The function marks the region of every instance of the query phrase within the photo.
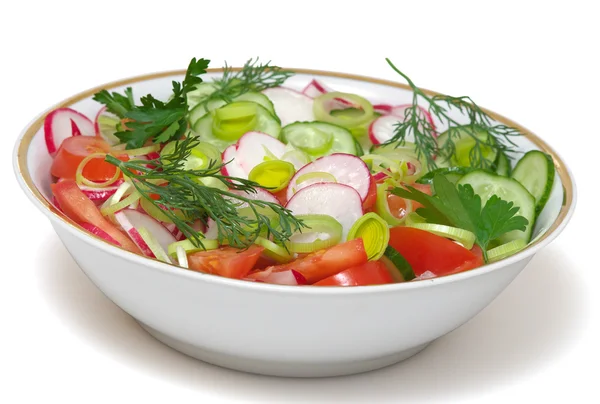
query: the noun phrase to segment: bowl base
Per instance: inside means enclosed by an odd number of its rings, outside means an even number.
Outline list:
[[[230,355],[209,350],[178,340],[140,322],[141,326],[151,335],[159,341],[172,348],[182,353],[205,362],[222,367],[239,371],[256,374],[281,377],[301,377],[305,378],[316,377],[330,377],[356,374],[378,369],[392,365],[409,358],[426,348],[428,343],[400,352],[382,357],[369,359],[340,362],[298,362],[270,361]]]

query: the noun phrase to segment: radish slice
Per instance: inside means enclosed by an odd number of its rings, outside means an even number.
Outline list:
[[[95,135],[102,138],[111,145],[115,145],[121,142],[114,134],[116,131],[116,126],[120,119],[115,115],[107,111],[107,107],[103,106],[98,112],[95,117],[94,122],[94,127]],[[113,121],[115,122],[115,125],[109,124],[107,125],[104,121],[104,119],[101,123],[101,117],[108,117],[108,122]]]
[[[239,163],[246,173],[245,179],[252,169],[259,164],[272,158],[279,159],[282,157],[286,150],[285,144],[269,135],[261,132],[248,132],[241,137],[238,141],[237,152],[237,158]]]
[[[266,283],[295,286],[307,284],[307,280],[302,274],[295,270],[288,270],[280,272],[273,272],[272,267],[263,271],[256,272],[252,274],[248,275],[247,279]]]
[[[133,241],[147,257],[156,258],[147,244],[142,237],[137,229],[144,228],[148,230],[156,239],[159,245],[167,252],[168,245],[177,241],[173,234],[157,221],[150,216],[137,210],[129,209],[124,209],[114,214],[116,220]]]
[[[315,98],[319,96],[334,91],[314,78],[303,90],[302,93],[312,98]],[[343,109],[355,107],[356,108],[360,108],[350,101],[342,98],[335,98],[331,104],[329,105],[330,109]]]
[[[287,199],[290,200],[296,192],[311,185],[311,181],[297,181],[300,177],[306,174],[315,172],[320,173],[329,173],[334,177],[337,183],[347,185],[355,189],[358,193],[362,201],[366,200],[371,184],[371,175],[368,167],[360,158],[349,154],[337,153],[331,155],[322,157],[307,165],[300,169],[291,179],[287,189]]]
[[[90,136],[95,136],[94,124],[84,115],[70,108],[59,108],[49,113],[46,117],[44,123],[44,133],[47,149],[51,156],[55,155],[63,140],[71,136],[83,135]]]
[[[327,88],[321,83],[315,79],[314,79],[303,89],[302,93],[308,96],[308,97],[315,98],[323,94],[330,92],[330,89]]]
[[[104,202],[113,195],[115,194],[119,187],[123,182],[121,179],[112,186],[102,188],[98,187],[91,187],[83,185],[79,185],[79,187],[84,194],[91,200],[95,202]]]
[[[342,240],[345,240],[348,233],[352,226],[363,214],[361,198],[354,188],[346,185],[333,183],[318,183],[302,189],[293,196],[288,202],[286,206],[294,215],[305,214],[322,214],[331,216],[341,224],[343,229],[342,236]]]
[[[373,111],[382,115],[387,115],[392,113],[393,107],[392,105],[386,104],[375,104],[377,105],[373,105]]]
[[[392,107],[389,113],[374,120],[369,127],[369,138],[373,144],[381,144],[391,139],[394,135],[397,123],[404,122],[406,110],[413,105],[410,104],[401,105]],[[435,125],[430,113],[424,107],[419,107],[420,113],[422,113],[435,132]],[[409,133],[404,141],[413,142],[415,141],[413,133]],[[434,137],[438,134],[434,132]]]
[[[215,221],[211,218],[209,218],[207,222],[207,226],[206,231],[204,234],[206,238],[206,239],[217,240],[218,238],[218,227]]]
[[[291,123],[301,121],[315,121],[313,110],[313,102],[312,98],[295,90],[283,87],[276,87],[263,90],[263,94],[270,99],[274,106],[276,114],[279,118],[283,127]]]
[[[278,199],[272,194],[266,190],[261,188],[255,188],[255,192],[244,192],[239,190],[235,190],[231,191],[231,192],[239,195],[251,200],[258,200],[278,204],[280,204]]]
[[[91,233],[103,239],[108,242],[117,246],[121,246],[121,244],[107,233],[101,229],[91,224],[85,222],[81,224],[81,228],[82,227]]]
[[[247,175],[244,170],[239,163],[235,158],[237,154],[237,145],[232,145],[227,147],[222,154],[222,160],[224,164],[221,170],[222,174],[226,176],[241,178],[247,179]]]

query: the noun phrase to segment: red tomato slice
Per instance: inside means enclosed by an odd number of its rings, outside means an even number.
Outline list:
[[[57,178],[75,179],[76,170],[83,159],[89,155],[95,153],[108,153],[110,150],[110,145],[106,142],[98,137],[86,136],[72,136],[64,140],[59,148],[51,167],[51,174]],[[117,168],[113,165],[107,162],[102,158],[90,160],[83,169],[83,176],[91,181],[100,182],[107,181],[112,178]],[[127,162],[128,157],[125,155],[117,157],[122,160]]]
[[[447,275],[472,269],[483,265],[483,260],[481,255],[468,250],[461,246],[447,239],[433,234],[423,230],[406,227],[395,227],[390,230],[390,238],[389,245],[398,251],[410,264],[416,276],[419,276],[429,270],[438,276]]]
[[[84,194],[73,180],[64,180],[51,185],[52,191],[61,209],[65,215],[75,222],[81,225],[87,223],[96,227],[103,231],[119,243],[122,248],[132,252],[141,254],[139,248],[133,243],[131,239],[110,222],[106,220],[94,203]]]
[[[387,268],[382,262],[376,261],[370,261],[365,264],[344,270],[337,274],[324,279],[318,282],[314,283],[314,286],[361,286],[385,284],[393,283],[394,281]]]
[[[270,267],[275,273],[292,269],[302,274],[306,279],[308,284],[312,284],[323,279],[336,274],[348,268],[361,265],[367,262],[368,258],[364,248],[362,239],[355,239],[332,247],[327,249],[314,252],[287,264]]]
[[[250,272],[257,262],[265,248],[255,245],[253,245],[246,250],[242,250],[231,247],[224,247],[216,250],[202,251],[188,255],[188,260],[190,269],[236,279],[240,279],[246,276]]]

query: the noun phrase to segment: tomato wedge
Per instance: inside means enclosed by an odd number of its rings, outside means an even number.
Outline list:
[[[263,252],[264,248],[260,246],[254,245],[245,250],[242,250],[231,247],[225,247],[213,250],[197,252],[189,255],[188,260],[190,269],[194,270],[236,279],[240,279],[246,276],[250,272],[257,262]]]
[[[484,263],[481,255],[473,252],[447,239],[420,229],[405,227],[395,227],[390,230],[390,238],[389,245],[395,249],[409,262],[416,276],[419,276],[429,270],[438,276],[447,275],[464,271],[478,267]]]
[[[58,150],[51,167],[51,174],[58,178],[75,179],[76,171],[82,160],[92,153],[106,153],[110,152],[110,145],[101,138],[93,136],[72,136],[64,140]],[[113,177],[117,168],[113,165],[107,162],[102,158],[94,158],[86,164],[83,170],[83,176],[91,181],[98,182],[102,182],[107,181]],[[124,161],[128,160],[127,155],[117,157]]]
[[[308,284],[312,284],[346,269],[366,263],[368,259],[362,239],[355,239],[332,247],[327,249],[314,252],[287,264],[270,267],[274,272],[279,272],[293,269],[303,275],[306,279]]]
[[[119,244],[122,248],[135,253],[141,253],[138,247],[133,243],[131,239],[106,219],[104,217],[96,206],[80,189],[74,180],[67,179],[51,185],[52,191],[55,198],[64,214],[79,225],[89,224],[101,230],[107,234]]]
[[[359,286],[376,285],[394,283],[394,281],[386,266],[381,261],[370,261],[365,264],[347,269],[327,278],[315,283],[314,286]]]

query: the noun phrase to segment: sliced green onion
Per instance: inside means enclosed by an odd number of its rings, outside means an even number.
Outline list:
[[[421,216],[415,212],[412,212],[408,214],[407,213],[405,221],[406,225],[410,227],[411,225],[416,224],[426,223],[426,219]]]
[[[333,143],[333,137],[332,133],[323,131],[316,128],[311,128],[307,130],[303,136],[292,136],[289,140],[291,145],[309,154],[322,154],[326,153],[330,150]]]
[[[248,179],[257,183],[262,187],[266,188],[272,192],[277,192],[285,188],[295,173],[295,168],[291,163],[280,160],[268,160],[257,165],[249,172]]]
[[[153,152],[157,152],[161,149],[159,144],[155,144],[153,145],[147,146],[135,149],[125,149],[121,151],[119,151],[119,154],[126,154],[129,156],[139,156],[146,155]],[[113,150],[117,150],[118,152],[118,149],[113,148]]]
[[[187,254],[190,254],[201,251],[212,250],[219,248],[219,244],[217,240],[208,239],[202,238],[202,246],[195,246],[191,240],[187,239],[179,241],[172,243],[167,247],[167,251],[168,255],[172,256],[176,256],[178,248],[182,248]]]
[[[372,119],[374,113],[372,104],[366,99],[355,94],[336,92],[330,92],[321,95],[314,99],[313,110],[316,120],[335,124],[350,129],[359,127]],[[331,104],[338,98],[347,100],[354,104],[362,113],[348,114],[338,115],[340,114],[332,114]]]
[[[382,172],[386,173],[390,177],[394,178],[398,181],[402,180],[406,173],[406,164],[402,165],[403,161],[401,160],[394,160],[388,157],[383,155],[373,154],[369,154],[361,157],[361,158],[375,173]]]
[[[347,240],[351,240],[359,238],[363,240],[364,246],[369,260],[377,260],[382,257],[388,244],[390,236],[390,232],[387,222],[375,213],[371,212],[366,214],[356,221],[348,233]]]
[[[256,104],[249,102],[235,102],[226,105],[212,112],[213,116],[212,126],[212,130],[215,136],[223,140],[232,141],[239,139],[245,133],[254,129],[257,122],[257,111]]]
[[[162,247],[153,235],[144,227],[141,227],[137,229],[140,235],[144,241],[148,246],[157,259],[163,262],[173,263]]]
[[[190,154],[183,162],[183,169],[188,170],[200,170],[208,168],[210,164],[216,165],[221,163],[221,155],[218,149],[214,146],[206,142],[200,142],[192,148]],[[164,159],[168,162],[170,162],[166,157],[171,155],[175,152],[180,141],[172,141],[165,145],[160,154],[162,159]]]
[[[384,255],[380,260],[381,262],[385,264],[393,278],[397,281],[402,282],[406,281],[410,281],[416,277],[411,265],[409,263],[400,253],[391,246],[387,246],[385,250]]]
[[[135,190],[124,199],[105,207],[102,207],[100,211],[101,211],[102,215],[107,216],[112,215],[117,212],[129,206],[133,203],[137,201],[141,198],[141,194],[136,190]]]
[[[332,173],[326,172],[315,171],[299,175],[295,182],[297,186],[298,185],[304,182],[314,180],[319,180],[316,182],[330,182],[337,183],[336,177],[331,174]]]
[[[412,212],[412,201],[405,198],[406,210],[404,215],[401,219],[392,214],[389,207],[388,198],[389,193],[388,190],[390,186],[388,182],[385,182],[377,185],[377,196],[376,200],[375,209],[376,213],[391,226],[395,226],[402,225],[405,221],[408,214]]]
[[[508,257],[515,254],[527,246],[527,242],[523,239],[517,239],[507,243],[491,249],[487,251],[488,262],[494,262]]]
[[[140,198],[140,204],[143,210],[149,215],[155,219],[161,222],[169,223],[173,223],[173,221],[170,217],[165,214],[163,210],[155,205],[149,199],[145,198]],[[172,214],[173,213],[182,219],[186,219],[184,215],[180,210],[172,210]]]
[[[255,244],[259,245],[265,248],[263,254],[280,264],[286,263],[292,261],[294,257],[286,249],[263,237],[258,236],[255,241]]]
[[[115,172],[113,176],[108,180],[104,182],[100,183],[95,182],[91,181],[84,177],[83,172],[85,167],[91,160],[96,159],[100,159],[104,160],[106,156],[106,153],[92,153],[84,158],[77,167],[75,175],[75,180],[78,185],[85,185],[100,188],[109,186],[116,182],[119,179],[121,172],[119,168],[115,166]]]
[[[336,245],[341,241],[343,228],[341,224],[335,219],[329,215],[315,214],[307,214],[305,215],[297,215],[296,218],[303,221],[308,228],[291,236],[287,244],[288,250],[293,253],[309,253]]]
[[[179,266],[186,268],[190,268],[189,267],[187,256],[185,249],[181,246],[177,246],[176,251],[177,258],[178,260]]]
[[[228,191],[229,189],[227,185],[223,183],[224,182],[219,179],[214,177],[198,177],[196,181],[207,187],[215,188],[219,189],[223,191]]]
[[[310,156],[306,153],[300,150],[289,150],[282,155],[281,160],[289,162],[293,164],[297,169],[311,162]]]
[[[407,226],[430,232],[439,236],[451,239],[460,243],[467,249],[472,249],[476,238],[475,234],[467,230],[438,224],[426,223],[413,223]]]

